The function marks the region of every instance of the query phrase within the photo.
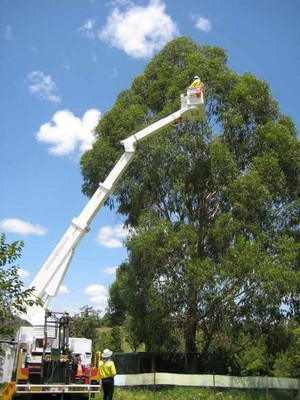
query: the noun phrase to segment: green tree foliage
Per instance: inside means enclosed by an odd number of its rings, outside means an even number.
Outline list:
[[[114,326],[111,331],[111,340],[110,349],[115,352],[121,353],[123,352],[122,345],[122,332],[120,327],[116,326]]]
[[[138,351],[140,346],[143,345],[144,341],[139,334],[138,328],[137,330],[134,318],[131,315],[127,314],[126,318],[123,325],[125,333],[125,340],[128,345],[133,352],[137,352]]]
[[[116,326],[121,325],[124,321],[126,316],[126,312],[127,308],[124,302],[124,299],[127,293],[127,287],[126,289],[127,282],[127,278],[128,266],[126,263],[122,263],[115,273],[117,277],[113,285],[111,285],[109,293],[108,305],[110,310],[110,326]]]
[[[74,319],[70,325],[70,336],[75,337],[80,337],[90,339],[92,339],[93,343],[93,350],[98,350],[96,347],[97,330],[101,325],[100,310],[95,309],[86,305],[86,306],[81,307],[79,313],[74,315]]]
[[[16,317],[17,313],[21,313],[25,312],[27,306],[31,306],[34,304],[39,304],[39,301],[32,300],[31,296],[33,289],[24,289],[24,285],[19,276],[19,267],[15,263],[21,256],[22,249],[24,245],[23,241],[18,241],[11,243],[7,243],[5,234],[0,234],[0,338],[11,338],[14,334],[16,330],[20,325],[21,321]]]
[[[111,329],[106,328],[102,328],[97,330],[97,333],[93,340],[93,347],[94,351],[98,351],[102,352],[105,348],[110,348],[111,346]]]
[[[119,322],[128,315],[132,317],[134,336],[144,342],[148,350],[169,350],[179,346],[179,335],[174,333],[180,328],[185,338],[185,350],[189,352],[200,350],[205,358],[214,337],[225,331],[228,338],[244,330],[259,329],[267,335],[268,331],[278,325],[287,309],[293,316],[299,317],[299,229],[300,145],[294,125],[290,118],[281,114],[277,103],[272,97],[267,83],[256,78],[250,73],[239,75],[228,68],[226,52],[221,48],[198,45],[187,37],[181,37],[167,44],[163,50],[150,61],[142,74],[134,79],[131,88],[120,93],[114,106],[103,116],[96,129],[96,139],[93,149],[84,154],[81,161],[84,193],[91,195],[113,166],[122,151],[118,142],[149,124],[179,109],[179,96],[197,73],[205,84],[206,110],[207,120],[206,124],[186,122],[175,128],[170,128],[139,145],[138,154],[108,203],[126,216],[128,224],[135,228],[127,244],[130,259],[120,267],[116,282],[111,287],[110,309]],[[196,339],[200,330],[202,339],[199,344]]]
[[[253,337],[242,335],[239,339],[239,345],[240,349],[239,358],[239,363],[241,370],[241,374],[245,376],[251,376],[268,375],[270,374],[268,360],[268,355],[266,347],[262,337]]]
[[[287,349],[281,351],[275,361],[274,366],[274,375],[277,376],[300,378],[300,328],[298,324],[293,324],[295,325],[289,328],[290,339],[289,344]]]

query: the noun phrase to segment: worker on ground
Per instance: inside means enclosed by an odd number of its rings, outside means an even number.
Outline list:
[[[204,86],[202,82],[199,77],[200,76],[195,76],[193,81],[191,85],[189,86],[190,88],[199,86],[203,87]]]
[[[108,349],[105,349],[102,354],[101,356],[102,360],[100,361],[99,366],[101,376],[103,392],[103,400],[112,400],[113,398],[114,384],[114,377],[116,374],[116,370],[114,362],[111,359],[113,352]]]

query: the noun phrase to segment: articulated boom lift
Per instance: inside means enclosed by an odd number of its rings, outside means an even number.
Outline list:
[[[187,89],[187,95],[181,95],[181,109],[174,113],[158,121],[136,133],[121,142],[124,147],[125,152],[102,184],[101,182],[98,188],[78,217],[73,219],[70,226],[48,259],[42,267],[30,285],[35,287],[33,295],[37,298],[44,300],[44,307],[35,306],[28,308],[26,315],[22,316],[33,325],[39,324],[43,321],[45,312],[51,300],[57,293],[61,285],[76,248],[85,234],[89,231],[89,225],[99,210],[104,204],[108,197],[113,191],[116,184],[134,157],[137,143],[157,133],[167,127],[184,121],[205,122],[205,109],[203,91],[197,87]]]
[[[183,121],[205,122],[205,106],[202,88],[198,87],[187,88],[187,95],[181,95],[181,108],[174,113],[154,123],[122,141],[125,151],[103,183],[100,183],[98,188],[78,217],[73,219],[70,226],[34,279],[29,287],[35,287],[32,298],[40,298],[43,302],[43,306],[28,307],[27,312],[19,316],[27,321],[33,326],[29,327],[21,327],[17,339],[19,346],[19,357],[15,362],[14,378],[7,388],[7,393],[4,393],[4,400],[34,398],[38,399],[47,398],[82,399],[88,398],[88,392],[95,389],[99,383],[100,377],[95,366],[91,368],[91,342],[88,347],[83,341],[88,339],[68,338],[68,330],[69,316],[64,312],[61,317],[47,311],[50,301],[57,293],[61,285],[76,248],[85,234],[89,231],[89,226],[96,214],[101,208],[135,155],[137,143],[151,136],[172,125],[177,125]],[[76,369],[76,359],[81,361],[88,372],[79,383],[80,374]],[[78,393],[78,383],[88,384],[82,385]],[[83,394],[83,386],[86,386],[86,390]]]

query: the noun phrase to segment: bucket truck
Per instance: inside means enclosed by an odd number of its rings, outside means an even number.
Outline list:
[[[174,113],[158,121],[134,134],[121,142],[125,151],[103,183],[101,183],[78,217],[73,219],[68,229],[36,276],[29,287],[35,287],[31,298],[38,298],[42,300],[43,306],[36,305],[27,308],[27,312],[19,317],[26,320],[33,326],[20,328],[16,341],[19,345],[18,360],[14,367],[14,378],[7,389],[10,397],[2,397],[6,400],[34,398],[39,399],[46,398],[49,393],[54,397],[68,399],[81,399],[88,398],[88,393],[93,387],[92,383],[99,384],[100,378],[95,370],[93,377],[89,377],[81,382],[81,388],[76,378],[77,374],[74,370],[74,360],[77,355],[89,370],[91,363],[91,345],[86,347],[86,343],[81,343],[82,347],[74,340],[72,344],[67,334],[69,317],[65,312],[62,316],[52,315],[47,309],[51,300],[58,292],[76,249],[83,237],[89,230],[90,224],[95,216],[102,207],[134,157],[138,143],[170,126],[179,124],[184,121],[205,122],[205,105],[202,87],[189,87],[185,95],[181,93],[181,108]],[[59,370],[55,374],[50,371],[55,367]],[[50,319],[52,326],[48,334]],[[59,332],[63,330],[63,337]],[[74,379],[70,378],[71,374]]]

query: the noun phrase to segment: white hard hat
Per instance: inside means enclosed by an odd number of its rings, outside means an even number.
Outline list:
[[[200,79],[199,76],[194,76],[194,79]]]
[[[113,352],[108,349],[104,349],[103,353],[102,354],[102,358],[110,358],[113,353]]]

